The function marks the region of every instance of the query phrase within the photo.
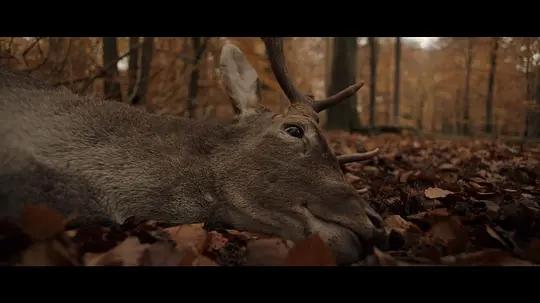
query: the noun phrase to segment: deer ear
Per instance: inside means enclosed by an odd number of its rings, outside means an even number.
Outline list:
[[[261,108],[259,104],[260,98],[259,81],[257,73],[248,61],[240,49],[234,45],[230,44],[225,44],[222,49],[220,59],[220,73],[223,84],[228,96],[232,99],[236,113],[241,116],[244,116],[256,113],[257,109]]]

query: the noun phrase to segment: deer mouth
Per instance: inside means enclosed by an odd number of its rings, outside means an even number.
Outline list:
[[[336,254],[336,258],[339,264],[348,264],[356,262],[362,259],[372,250],[374,246],[380,247],[385,246],[385,234],[383,229],[379,228],[378,215],[373,218],[368,217],[364,218],[370,222],[365,224],[366,228],[361,229],[352,227],[339,220],[336,220],[318,215],[306,208],[304,212],[308,218],[309,234],[317,233]]]

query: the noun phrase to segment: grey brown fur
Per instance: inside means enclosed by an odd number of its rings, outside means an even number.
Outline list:
[[[250,70],[249,85],[233,85],[229,83],[242,84],[242,73],[249,67],[235,68],[234,64],[247,64],[235,59],[241,52],[233,46],[224,47],[236,56],[221,56],[222,71],[227,72],[226,88],[239,112],[238,121],[225,125],[209,121],[199,121],[149,113],[119,102],[107,101],[98,98],[76,95],[65,89],[50,87],[40,81],[21,74],[0,70],[0,214],[15,216],[26,202],[45,203],[68,215],[77,214],[82,221],[121,222],[130,216],[174,223],[208,222],[256,232],[274,234],[293,240],[299,240],[316,231],[333,247],[340,262],[350,262],[358,259],[363,250],[362,242],[373,238],[376,230],[373,221],[381,220],[345,181],[336,158],[314,119],[292,109],[285,115],[274,114],[253,103],[254,97],[259,95]],[[284,129],[291,124],[304,128],[305,136],[301,139],[290,136]]]

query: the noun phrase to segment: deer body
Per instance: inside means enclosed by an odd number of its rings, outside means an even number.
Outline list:
[[[25,202],[46,203],[67,215],[77,214],[81,221],[121,222],[130,216],[174,223],[204,222],[258,232],[274,234],[296,241],[316,231],[333,248],[340,262],[355,261],[363,251],[363,240],[373,238],[374,222],[381,220],[345,181],[336,157],[326,142],[312,113],[305,108],[294,108],[287,115],[277,115],[261,108],[258,104],[256,74],[236,47],[225,47],[221,60],[225,87],[237,110],[239,121],[225,125],[209,121],[200,121],[153,114],[121,103],[76,95],[64,89],[52,88],[30,77],[0,70],[0,211],[1,215],[16,215]]]

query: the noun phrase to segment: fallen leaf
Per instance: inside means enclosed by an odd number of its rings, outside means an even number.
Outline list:
[[[402,234],[404,234],[408,232],[416,232],[420,233],[422,231],[419,227],[412,223],[407,221],[400,216],[398,215],[391,215],[384,219],[384,223],[387,228],[395,230]]]
[[[88,266],[117,266],[121,265],[126,266],[136,266],[140,265],[141,258],[144,252],[151,244],[140,244],[138,237],[129,237],[118,245],[109,251],[104,253],[88,253],[84,255],[84,264]]]
[[[492,229],[489,225],[485,225],[486,231],[490,237],[491,236],[494,239],[498,241],[500,243],[505,247],[507,247],[507,245],[504,240],[500,237],[496,231]]]
[[[415,171],[407,171],[400,175],[399,180],[402,183],[407,183],[407,182],[409,178],[414,172]]]
[[[463,251],[466,247],[468,240],[468,234],[466,229],[461,223],[457,217],[449,217],[442,221],[435,223],[426,235],[426,237],[432,239],[437,243],[441,244],[445,246],[449,254],[454,254]]]
[[[361,178],[357,176],[350,173],[346,173],[345,176],[346,181],[351,184],[352,184],[360,180]]]
[[[269,238],[263,239],[249,241],[247,245],[246,265],[251,266],[275,266],[284,265],[288,255],[289,251],[293,245],[293,244],[281,239],[275,238]]]
[[[45,240],[50,238],[63,232],[65,227],[64,217],[58,212],[44,205],[26,205],[22,211],[20,219],[20,223],[22,230],[34,240]]]
[[[484,202],[486,206],[488,215],[494,217],[496,217],[500,209],[500,206],[496,203],[492,201],[486,200]]]
[[[376,258],[378,265],[383,266],[397,266],[399,265],[397,260],[388,254],[385,253],[378,249],[379,248],[374,247],[373,249],[373,253]]]
[[[223,248],[227,245],[228,241],[228,239],[221,234],[215,231],[212,231],[208,233],[208,248],[206,248],[210,251],[215,250],[219,250]]]
[[[198,255],[192,263],[192,266],[218,266],[218,264],[209,258],[203,255]]]
[[[178,250],[172,245],[168,242],[158,242],[153,244],[145,250],[144,250],[140,261],[140,265],[145,266],[179,266],[184,256],[184,254]]]
[[[540,239],[534,239],[530,242],[529,246],[526,251],[525,254],[527,258],[535,263],[540,264]]]
[[[518,192],[518,190],[506,188],[502,190],[505,190],[503,191],[510,193],[514,193]]]
[[[80,265],[75,248],[69,245],[65,245],[57,240],[48,240],[46,241],[40,241],[33,244],[22,253],[21,262],[17,265],[22,266],[75,266]]]
[[[454,192],[450,191],[435,187],[430,187],[424,191],[425,196],[430,199],[444,198],[449,195],[452,194],[454,194]]]
[[[290,250],[285,263],[289,266],[336,266],[335,256],[318,234],[314,234],[304,240],[296,243],[294,247]]]
[[[444,171],[454,171],[458,170],[456,166],[450,163],[444,163],[439,166],[439,170]]]
[[[204,251],[206,247],[208,238],[207,232],[203,229],[203,224],[189,224],[185,225],[181,225],[173,227],[167,228],[164,231],[168,232],[171,238],[176,244],[176,248],[180,251],[182,251],[190,247],[193,247],[200,253]]]
[[[510,253],[504,251],[493,249],[488,249],[470,253],[465,253],[453,256],[448,256],[441,258],[442,263],[446,265],[461,266],[528,266],[533,265],[531,262],[513,257]]]

